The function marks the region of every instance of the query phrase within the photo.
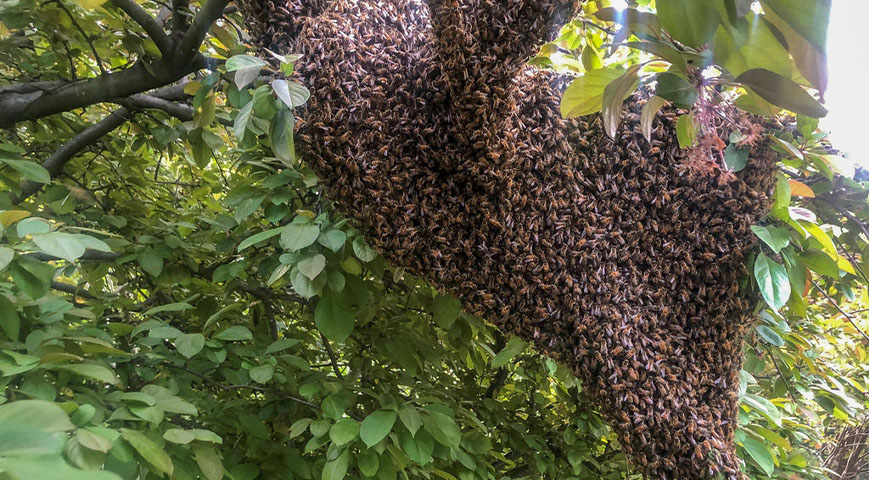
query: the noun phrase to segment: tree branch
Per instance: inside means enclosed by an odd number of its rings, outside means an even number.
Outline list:
[[[222,16],[228,0],[209,0],[196,16],[192,24],[183,37],[178,46],[176,53],[178,61],[182,62],[186,59],[194,57],[213,23]]]
[[[84,130],[68,141],[50,156],[42,165],[50,173],[53,179],[59,174],[65,164],[86,147],[94,143],[100,138],[125,123],[132,115],[132,111],[125,106],[109,114],[106,118]],[[22,193],[19,198],[14,199],[13,203],[20,203],[40,190],[44,185],[29,181],[22,184]]]
[[[844,316],[855,329],[861,335],[865,341],[869,342],[869,335],[860,328],[852,317],[840,307],[836,301],[822,288],[820,286],[815,280],[811,280],[811,282],[823,295],[828,301],[832,305]]]
[[[190,73],[206,66],[207,58],[197,54],[193,60],[171,69],[157,62],[147,67],[144,63],[138,63],[128,69],[95,77],[77,82],[36,82],[28,84],[16,84],[0,87],[0,128],[8,128],[18,122],[37,119],[45,116],[133,95],[170,84]]]
[[[182,103],[178,103],[147,94],[136,94],[126,98],[113,101],[113,102],[128,108],[135,109],[141,109],[148,108],[161,110],[183,121],[189,121],[193,119],[194,111],[192,107]]]
[[[161,25],[149,14],[140,6],[131,0],[112,0],[113,4],[124,12],[144,29],[147,34],[154,42],[162,54],[164,59],[170,59],[173,53],[173,45],[171,39],[165,34]]]

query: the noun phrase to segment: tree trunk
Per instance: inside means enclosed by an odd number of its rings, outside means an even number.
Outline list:
[[[689,171],[676,141],[673,111],[658,117],[650,144],[639,132],[639,99],[628,100],[615,141],[606,137],[599,115],[570,120],[561,119],[558,104],[566,78],[524,65],[528,57],[577,9],[569,0],[485,2],[481,0],[343,0],[282,4],[253,0],[244,7],[257,43],[279,53],[303,53],[296,67],[300,80],[312,90],[312,99],[301,115],[298,137],[305,160],[314,166],[331,196],[390,262],[403,267],[462,299],[466,309],[519,336],[571,368],[584,381],[584,389],[615,428],[623,448],[638,468],[654,478],[702,478],[720,473],[731,480],[740,476],[733,444],[742,338],[751,321],[752,300],[739,288],[745,256],[753,244],[749,226],[766,213],[775,163],[774,153],[764,146],[753,147],[749,166],[735,178],[718,170],[702,176]]]

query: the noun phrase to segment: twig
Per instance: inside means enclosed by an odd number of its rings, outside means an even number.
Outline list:
[[[864,339],[865,341],[869,342],[869,336],[859,327],[851,316],[841,308],[835,300],[829,296],[829,294],[825,290],[821,288],[815,280],[811,280],[812,283],[825,297],[851,324],[860,334]]]
[[[172,43],[170,39],[164,32],[160,24],[152,16],[136,3],[131,0],[112,0],[113,4],[124,12],[143,28],[148,35],[154,42],[165,59],[169,59],[172,55]]]
[[[94,57],[101,74],[106,74],[107,72],[100,57],[95,48],[90,37],[86,33],[76,19],[64,4],[59,0],[55,2],[68,16],[73,24],[87,42]]]
[[[41,164],[50,174],[53,179],[60,173],[64,165],[85,148],[94,143],[103,136],[125,123],[133,114],[129,108],[123,107],[112,112],[101,121],[87,128],[64,144]],[[12,202],[16,204],[20,203],[42,189],[43,184],[28,181],[21,184],[22,194]]]
[[[329,341],[322,332],[320,334],[323,344],[328,356],[329,356],[331,365],[334,372],[339,379],[343,379],[343,376],[338,365],[337,358],[333,350]]]
[[[791,385],[789,381],[786,377],[776,361],[769,347],[766,346],[764,347],[773,363],[777,372],[784,382],[787,388],[789,395],[796,406],[798,404],[797,400],[795,396]]]

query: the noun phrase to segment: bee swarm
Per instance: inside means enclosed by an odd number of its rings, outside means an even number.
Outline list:
[[[627,100],[615,141],[606,136],[599,114],[565,121],[559,114],[559,98],[569,78],[527,66],[525,61],[579,9],[578,2],[567,0],[329,0],[248,0],[243,7],[257,44],[281,53],[302,53],[295,76],[313,92],[310,102],[299,115],[297,140],[304,159],[313,165],[336,204],[354,217],[370,242],[394,265],[401,266],[460,298],[467,310],[530,342],[577,373],[587,393],[611,423],[625,451],[639,469],[652,478],[697,479],[721,474],[728,479],[741,478],[733,444],[742,338],[751,321],[752,299],[740,292],[738,281],[744,273],[744,257],[752,246],[750,226],[767,211],[776,155],[763,145],[752,147],[750,165],[731,181],[686,174],[676,139],[674,111],[658,115],[650,144],[640,134],[639,112],[644,100],[635,97]]]

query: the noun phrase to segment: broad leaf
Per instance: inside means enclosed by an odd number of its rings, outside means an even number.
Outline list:
[[[755,278],[761,294],[764,299],[770,307],[777,311],[786,304],[791,292],[791,287],[787,275],[786,269],[780,264],[768,258],[765,254],[760,252],[755,260],[754,271]]]

